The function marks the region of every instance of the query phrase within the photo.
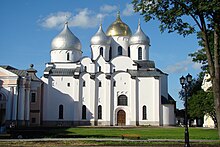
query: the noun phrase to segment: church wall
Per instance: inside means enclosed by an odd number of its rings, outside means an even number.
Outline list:
[[[112,36],[111,46],[112,48],[112,58],[116,57],[117,55],[118,57],[118,47],[121,46],[122,48],[122,55],[127,56],[128,54],[128,43],[129,37],[127,36]]]
[[[95,114],[96,120],[98,120],[98,125],[105,125],[109,123],[108,121],[109,121],[108,115],[107,115],[109,112],[107,105],[110,105],[108,104],[110,103],[106,104],[106,101],[108,101],[108,95],[107,97],[106,93],[108,89],[106,89],[110,86],[108,85],[109,83],[106,78],[106,75],[104,74],[99,74],[96,79],[95,81],[96,83],[95,90],[96,88],[96,93],[95,98],[96,96],[95,106],[96,110]],[[98,119],[98,106],[100,105],[102,108],[102,118],[100,119]]]
[[[131,118],[130,125],[139,125],[139,111],[138,107],[139,109],[139,103],[138,105],[139,99],[139,93],[137,92],[139,88],[137,84],[137,80],[135,79],[131,79],[130,77],[130,104],[131,104],[130,108],[131,112],[131,116],[130,116]]]
[[[51,76],[49,80],[48,93],[48,97],[47,95],[48,100],[46,105],[49,106],[43,109],[46,111],[47,111],[47,113],[44,118],[49,121],[55,120],[56,121],[61,121],[65,120],[66,121],[73,120],[73,115],[74,111],[73,107],[74,103],[74,98],[72,97],[73,91],[73,87],[70,85],[73,85],[73,81],[72,77],[62,76]],[[59,119],[59,106],[62,105],[63,105],[63,119]],[[68,86],[68,84],[69,82],[70,86]],[[52,106],[54,107],[51,107]]]
[[[139,96],[139,111],[140,125],[159,125],[159,96],[160,90],[158,80],[153,77],[146,77],[144,78],[140,77],[138,78]],[[147,109],[147,115],[146,120],[143,120],[143,106],[145,105]]]
[[[127,71],[127,69],[136,70],[137,68],[138,67],[134,66],[134,62],[128,57],[124,56],[119,56],[121,57],[114,58],[111,62],[112,69],[115,69],[115,71]]]
[[[95,113],[93,105],[91,105],[94,103],[94,99],[92,98],[91,97],[91,92],[90,90],[94,89],[90,83],[91,83],[90,74],[88,73],[82,73],[82,76],[81,74],[79,81],[80,79],[80,84],[79,101],[79,111],[81,113],[77,115],[80,115],[79,122],[80,120],[82,125],[87,124],[91,123],[89,122],[92,121],[93,123],[94,119],[94,115],[93,114]],[[84,120],[82,117],[82,108],[84,104],[86,107],[86,117]],[[92,103],[91,102],[92,100]]]
[[[107,62],[109,59],[109,50],[110,46],[108,45],[91,45],[92,54],[92,58],[91,56],[92,60],[96,60],[100,54],[100,49],[102,46],[103,50],[103,57]]]
[[[113,125],[117,125],[117,112],[120,110],[124,110],[126,114],[126,125],[131,125],[131,115],[132,115],[131,111],[131,107],[133,106],[130,93],[130,74],[123,72],[122,72],[115,74],[113,78],[116,82],[116,85],[114,89],[113,97],[114,101],[113,106]],[[125,95],[127,98],[127,105],[118,105],[118,97],[121,95]]]
[[[80,65],[69,63],[57,63],[52,65],[54,66],[52,67],[57,68],[65,68],[63,69],[70,68],[75,68],[79,66]]]
[[[95,65],[91,60],[89,57],[84,57],[81,61],[81,71],[83,71],[90,73],[94,73],[95,71],[95,66],[94,68]],[[86,71],[85,70],[86,68]]]
[[[82,51],[76,50],[52,50],[51,53],[51,62],[66,62],[66,63],[70,62],[74,62],[79,61],[82,56]]]
[[[136,44],[135,45],[131,45],[130,48],[130,58],[133,60],[138,60],[138,48],[141,47],[142,49],[142,60],[149,60],[149,46]]]
[[[162,106],[163,108],[163,125],[165,126],[170,125],[168,126],[172,125],[175,125],[175,116],[174,109],[174,105],[170,104],[166,104]]]

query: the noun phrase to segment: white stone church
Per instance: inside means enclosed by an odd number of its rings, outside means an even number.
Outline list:
[[[5,123],[7,124],[14,123],[18,125],[63,126],[94,125],[101,126],[125,126],[148,125],[160,126],[169,125],[175,125],[175,102],[168,92],[168,83],[167,79],[168,75],[155,67],[154,61],[149,60],[150,38],[143,32],[139,23],[136,31],[133,35],[129,26],[122,21],[119,12],[115,21],[110,25],[105,33],[100,25],[98,31],[90,40],[91,54],[91,58],[82,56],[81,42],[71,31],[68,27],[67,21],[62,31],[52,40],[50,53],[51,57],[51,61],[47,63],[41,80],[35,76],[36,70],[31,66],[28,73],[23,71],[23,75],[19,75],[19,70],[8,67],[0,67],[0,79],[2,84],[0,86],[0,106],[1,124]],[[7,78],[14,74],[15,79],[13,87],[7,83]],[[16,80],[20,78],[24,80]]]
[[[68,23],[66,23],[62,31],[52,40],[51,47],[51,61],[46,66],[42,80],[44,82],[43,115],[43,125],[109,125],[113,126],[136,125],[175,125],[175,119],[174,111],[175,107],[173,99],[168,95],[167,79],[167,75],[155,67],[155,63],[149,60],[149,54],[150,40],[148,36],[143,32],[139,22],[136,33],[132,34],[130,28],[120,18],[119,12],[115,21],[110,25],[105,34],[101,24],[96,34],[90,39],[92,57],[82,57],[82,53],[80,40],[72,33],[68,27]]]

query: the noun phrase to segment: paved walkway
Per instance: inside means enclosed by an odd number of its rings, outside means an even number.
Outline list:
[[[184,140],[180,139],[154,139],[140,140],[142,139],[138,140],[125,139],[115,138],[38,138],[36,139],[0,139],[0,142],[10,142],[23,141],[32,142],[53,141],[72,141],[77,140],[100,141],[112,141],[119,142],[123,141],[128,142],[184,142]],[[220,142],[220,140],[190,140],[190,142]]]

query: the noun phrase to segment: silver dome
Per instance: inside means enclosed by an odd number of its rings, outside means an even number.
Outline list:
[[[148,36],[146,35],[145,34],[142,30],[140,25],[140,21],[138,24],[138,28],[135,34],[134,34],[130,37],[129,42],[130,45],[137,44],[141,44],[150,45],[150,40]]]
[[[111,41],[109,37],[107,36],[106,35],[103,31],[102,26],[101,24],[96,34],[91,38],[90,43],[92,45],[109,45]]]
[[[79,39],[72,33],[68,27],[68,23],[66,22],[64,27],[60,34],[59,34],[52,40],[51,47],[52,50],[81,50],[81,44]]]

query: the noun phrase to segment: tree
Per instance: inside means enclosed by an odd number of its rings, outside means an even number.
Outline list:
[[[201,90],[201,85],[203,80],[204,74],[205,73],[201,72],[196,80],[193,80],[192,83],[190,91],[190,97],[188,101],[188,111],[190,118],[195,119],[202,118],[205,116],[203,115],[208,115],[212,118],[216,125],[216,115],[214,105],[214,100],[213,93],[212,91],[206,92],[202,89]]]
[[[205,53],[207,58],[208,64],[208,70],[210,74],[213,85],[212,89],[213,89],[214,100],[217,120],[218,124],[218,134],[220,139],[220,62],[219,44],[220,32],[220,0],[133,0],[132,2],[134,6],[134,10],[144,16],[146,22],[152,19],[157,19],[161,22],[160,29],[163,33],[167,29],[169,33],[172,32],[176,32],[181,35],[185,36],[192,33],[201,32],[202,44],[204,45]],[[210,41],[209,30],[213,31],[213,42],[214,40],[213,49],[213,53],[212,55]],[[192,22],[187,19],[192,18]]]

